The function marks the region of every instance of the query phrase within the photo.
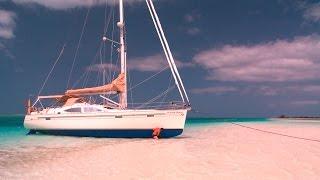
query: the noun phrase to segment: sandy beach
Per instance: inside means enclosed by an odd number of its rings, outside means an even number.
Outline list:
[[[205,179],[209,178],[222,179],[316,179],[320,176],[320,143],[298,139],[279,136],[252,130],[228,123],[187,127],[183,135],[178,138],[157,140],[149,139],[100,139],[82,138],[65,140],[59,143],[57,139],[51,142],[51,146],[37,146],[27,147],[22,150],[1,150],[0,171],[0,177],[12,179],[39,179],[43,178],[58,179],[164,179]],[[308,124],[268,122],[269,123],[239,123],[247,126],[290,135],[320,140],[320,123]],[[63,144],[70,144],[64,147]]]

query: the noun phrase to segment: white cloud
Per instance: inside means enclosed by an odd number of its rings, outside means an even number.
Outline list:
[[[2,52],[8,57],[12,59],[14,59],[14,56],[6,46],[6,41],[15,37],[14,32],[15,27],[16,25],[15,23],[16,15],[14,12],[0,9],[0,51]]]
[[[193,23],[200,19],[201,17],[201,15],[198,11],[194,10],[190,13],[185,15],[184,17],[184,21],[188,23]]]
[[[293,101],[289,104],[296,106],[306,106],[315,105],[319,105],[320,103],[320,101],[316,100],[302,100],[298,101]]]
[[[253,90],[254,91],[259,94],[261,94],[267,96],[274,96],[279,94],[280,92],[278,91],[282,91],[286,89],[287,88],[279,88],[268,86],[261,86],[257,87],[254,87]],[[251,93],[249,94],[253,93],[249,91],[251,90],[247,90],[249,89],[248,87],[245,91],[247,93]]]
[[[187,28],[187,34],[191,35],[195,35],[200,33],[201,31],[199,28],[195,27],[190,27],[192,28]]]
[[[309,85],[305,86],[297,86],[291,87],[297,91],[300,91],[314,93],[320,93],[320,85]]]
[[[238,91],[238,89],[234,87],[226,86],[221,86],[219,87],[214,87],[200,88],[196,88],[191,90],[192,93],[197,94],[220,94],[233,92]]]
[[[242,93],[253,94],[253,93],[257,94],[261,94],[267,96],[285,95],[289,93],[292,94],[306,94],[311,95],[309,94],[316,95],[320,94],[320,85],[314,85],[310,84],[306,85],[292,85],[274,84],[272,85],[266,85],[258,86],[250,85],[246,87],[247,88],[241,90]]]
[[[128,67],[130,70],[143,71],[150,71],[154,72],[159,71],[169,66],[165,57],[160,54],[155,54],[157,55],[148,56],[146,57],[132,58],[128,60]],[[178,60],[175,60],[176,65],[181,68],[182,67],[190,67],[194,65],[191,63],[184,63]]]
[[[197,88],[191,89],[191,92],[197,94],[224,94],[236,92],[239,94],[252,95],[273,96],[278,96],[285,95],[289,93],[293,95],[319,95],[320,93],[320,85],[306,84],[308,85],[286,85],[281,83],[281,84],[276,83],[276,84],[272,83],[274,84],[266,85],[250,84],[235,86],[223,86],[225,85],[219,86],[201,88]]]
[[[315,22],[319,22],[320,20],[320,3],[316,3],[314,4],[306,5],[306,7],[304,11],[304,15],[303,15],[305,19]]]
[[[105,4],[106,2],[109,4],[114,4],[118,2],[118,0],[12,0],[17,4],[34,4],[44,6],[44,7],[56,10],[63,10],[72,8],[85,7],[100,5]],[[127,0],[124,2],[129,3],[141,2],[145,0],[143,0]]]
[[[244,92],[248,93],[253,94],[251,93],[261,94],[267,96],[285,95],[289,93],[291,94],[300,95],[319,95],[320,93],[320,85],[309,84],[303,85],[292,85],[274,84],[276,85],[272,85],[254,86],[248,86],[246,90],[247,91],[241,91]]]
[[[105,64],[95,64],[87,67],[86,69],[87,71],[98,72],[102,72],[103,70],[110,71],[119,71],[119,67],[116,66],[116,65],[108,63],[103,63]]]
[[[14,37],[14,31],[13,33],[15,26],[15,22],[16,14],[13,12],[5,10],[1,10],[0,8],[0,38],[7,39],[15,38]]]
[[[14,18],[16,17],[15,13],[14,13],[10,11],[4,10],[0,10],[0,22],[2,26],[11,26],[15,25],[15,23]]]
[[[157,72],[169,67],[169,66],[165,57],[160,54],[156,54],[150,56],[133,58],[129,58],[127,62],[128,64],[128,68],[129,70],[145,72]],[[100,72],[104,70],[110,71],[120,71],[120,66],[121,65],[117,66],[114,64],[105,63],[103,64],[95,64],[91,65],[86,68],[87,71]],[[175,60],[176,65],[180,68],[187,67],[191,67],[194,65],[191,63],[184,63],[178,60]]]
[[[10,39],[14,37],[13,29],[9,28],[5,28],[1,27],[0,30],[0,37],[6,39]]]
[[[194,22],[195,21],[195,17],[194,16],[190,14],[186,14],[184,17],[184,20],[189,23]]]
[[[292,40],[280,40],[251,46],[241,45],[236,46],[228,45],[218,49],[211,49],[200,52],[194,56],[193,61],[208,70],[208,74],[207,79],[211,80],[228,81],[262,82],[301,81],[319,79],[320,77],[320,37],[317,35],[309,35],[311,36],[297,37]]]
[[[201,18],[201,14],[199,13],[195,10],[190,13],[185,15],[184,17],[184,21],[188,24],[188,27],[184,28],[186,33],[190,35],[196,35],[200,33],[201,32],[200,28],[196,27],[195,25],[200,18]]]

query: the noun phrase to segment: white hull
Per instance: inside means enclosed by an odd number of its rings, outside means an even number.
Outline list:
[[[184,128],[188,108],[190,108],[190,104],[189,99],[180,76],[157,14],[152,1],[146,1],[148,8],[156,29],[173,77],[183,102],[183,106],[173,102],[170,103],[169,109],[163,110],[152,109],[148,110],[133,110],[125,109],[128,107],[127,100],[127,71],[125,31],[123,4],[123,0],[119,0],[119,22],[117,22],[120,32],[120,39],[118,43],[112,39],[111,41],[119,45],[119,51],[121,66],[121,71],[118,77],[110,83],[100,86],[87,88],[75,89],[69,89],[63,95],[39,96],[35,103],[31,107],[31,100],[28,104],[28,115],[25,116],[24,126],[32,132],[40,132],[58,135],[86,136],[109,137],[150,137],[154,134],[161,137],[173,137],[181,134]],[[55,99],[54,105],[59,104],[61,107],[44,107],[40,100],[43,99]],[[99,103],[94,100],[95,104],[87,102],[84,96],[93,96],[98,95],[105,100]],[[118,102],[101,95],[112,92],[119,93],[119,102]],[[168,93],[170,89],[164,92],[143,105],[148,105]],[[40,108],[34,107],[39,101]],[[39,92],[40,94],[46,82],[46,80]],[[103,42],[107,40],[104,33]],[[68,86],[70,81],[71,70],[68,81]],[[48,75],[47,80],[53,69]],[[60,54],[64,51],[64,47]],[[105,73],[102,77],[105,78]],[[59,56],[56,62],[59,60]]]
[[[162,137],[172,137],[181,134],[184,128],[187,113],[187,109],[181,109],[177,110],[109,110],[105,112],[91,113],[82,113],[60,114],[47,114],[35,113],[25,116],[24,126],[28,129],[51,134],[63,135],[86,136],[113,137],[141,137],[152,136],[152,130],[158,128],[162,129]]]

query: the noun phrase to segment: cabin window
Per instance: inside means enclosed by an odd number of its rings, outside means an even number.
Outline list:
[[[81,112],[81,108],[69,108],[71,109],[66,109],[65,112]]]
[[[84,112],[100,112],[101,110],[97,108],[93,107],[84,107]]]

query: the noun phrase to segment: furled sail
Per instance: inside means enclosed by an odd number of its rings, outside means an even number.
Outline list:
[[[125,83],[125,75],[124,73],[120,73],[118,77],[109,84],[104,85],[102,86],[87,88],[79,89],[67,90],[65,93],[65,95],[88,95],[101,94],[114,91],[120,93],[121,93],[124,91]]]

